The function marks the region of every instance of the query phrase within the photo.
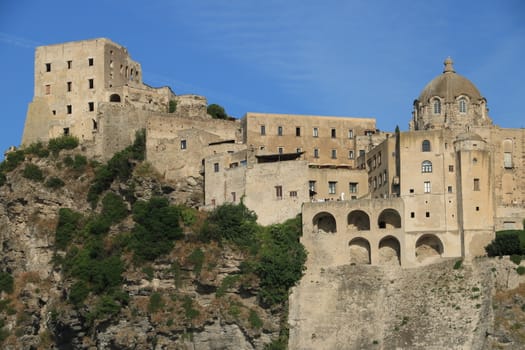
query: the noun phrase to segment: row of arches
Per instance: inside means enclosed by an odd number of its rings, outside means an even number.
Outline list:
[[[444,253],[443,245],[439,238],[431,234],[424,234],[416,241],[415,248],[415,257],[417,262],[422,262],[426,259],[440,257]],[[377,249],[377,261],[374,261],[374,264],[400,264],[401,258],[401,245],[397,238],[390,236],[386,236],[380,240]],[[372,264],[372,251],[370,243],[366,238],[358,237],[353,239],[349,242],[350,258],[350,263],[363,264]]]
[[[337,233],[337,223],[335,217],[331,214],[327,212],[321,212],[314,216],[312,224],[315,232]],[[371,229],[371,225],[370,216],[363,210],[358,209],[350,212],[347,217],[347,225],[350,230],[366,231]],[[401,217],[397,210],[391,208],[387,208],[380,213],[377,219],[377,228],[382,229],[390,229],[401,228]]]

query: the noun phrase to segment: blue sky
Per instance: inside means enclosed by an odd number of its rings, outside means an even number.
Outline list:
[[[176,94],[193,93],[206,96],[209,103],[221,104],[231,116],[240,117],[247,112],[262,112],[367,117],[376,117],[378,129],[393,131],[396,125],[405,131],[411,117],[412,103],[427,83],[442,72],[442,63],[447,56],[453,57],[456,72],[470,79],[488,101],[489,114],[497,125],[504,127],[525,127],[525,0],[477,1],[445,0],[412,1],[368,0],[359,1],[327,0],[323,1],[297,0],[223,0],[75,1],[0,0],[0,106],[0,150],[20,144],[27,107],[33,96],[33,60],[35,46],[100,37],[106,37],[128,48],[133,59],[141,63],[144,81],[151,86],[170,86]]]

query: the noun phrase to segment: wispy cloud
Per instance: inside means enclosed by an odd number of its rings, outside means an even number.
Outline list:
[[[24,48],[34,49],[35,47],[43,45],[44,44],[25,38],[24,38],[7,33],[3,32],[0,32],[0,42],[9,45]]]

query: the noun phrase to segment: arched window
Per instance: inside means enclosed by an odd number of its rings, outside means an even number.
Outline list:
[[[440,114],[441,112],[441,105],[440,101],[441,100],[435,99],[433,103],[433,110],[434,114]]]
[[[429,140],[424,140],[422,143],[422,152],[430,152],[431,150],[431,145]]]
[[[421,169],[422,173],[431,173],[432,171],[432,165],[431,161],[426,160],[422,162],[422,166]]]
[[[121,102],[121,100],[120,95],[117,94],[114,94],[110,95],[110,99],[109,97],[110,102]]]
[[[461,98],[459,101],[459,112],[462,113],[466,113],[467,111],[467,102],[465,98]]]

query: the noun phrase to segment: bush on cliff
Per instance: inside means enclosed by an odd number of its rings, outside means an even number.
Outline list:
[[[50,139],[48,143],[48,148],[51,152],[55,156],[59,154],[60,151],[65,149],[70,150],[75,148],[79,145],[79,141],[77,137],[65,135],[60,137]]]
[[[44,180],[44,176],[42,171],[37,165],[33,164],[29,163],[31,164],[26,164],[26,165],[23,171],[22,176],[27,179],[40,182]]]
[[[0,272],[0,292],[4,291],[5,292],[9,294],[13,292],[14,288],[14,280],[12,276],[9,273],[5,272]]]
[[[522,249],[520,245],[520,239],[517,233],[510,232],[512,233],[497,234],[494,240],[490,244],[485,247],[488,257],[509,255],[518,254],[522,254]]]
[[[213,117],[211,118],[218,119],[228,119],[228,116],[223,107],[217,104],[209,104],[207,108],[207,113]]]

